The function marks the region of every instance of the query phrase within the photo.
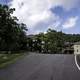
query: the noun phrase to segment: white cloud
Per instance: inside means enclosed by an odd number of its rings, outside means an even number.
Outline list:
[[[17,16],[19,18],[20,22],[24,22],[25,23],[29,26],[30,26],[30,27],[35,25],[39,22],[47,19],[53,14],[48,10],[50,7],[49,0],[13,0],[11,3],[11,7],[17,8],[16,9],[16,10],[13,15]]]
[[[53,22],[53,24],[49,25],[47,29],[48,31],[49,27],[51,29],[56,29],[60,26],[61,22],[59,21],[55,21],[57,22]]]
[[[13,8],[17,9],[16,10],[13,15],[18,17],[19,20],[21,20],[19,21],[24,23],[27,24],[28,27],[31,28],[35,27],[36,25],[37,24],[43,21],[43,22],[47,22],[51,19],[53,18],[54,20],[58,20],[57,17],[59,16],[57,16],[49,10],[51,9],[49,8],[53,7],[53,8],[57,6],[62,6],[64,9],[69,10],[72,8],[74,8],[79,0],[12,0],[10,3],[10,7]]]
[[[76,23],[77,23],[78,17],[72,17],[68,19],[68,21],[67,19],[63,25],[62,24],[63,29],[67,29],[70,28],[75,27]]]

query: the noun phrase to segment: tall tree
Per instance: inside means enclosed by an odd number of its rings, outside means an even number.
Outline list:
[[[26,25],[22,23],[20,24],[19,25],[18,21],[17,17],[11,16],[11,13],[12,15],[15,10],[14,8],[12,9],[11,7],[11,10],[8,6],[4,5],[0,5],[0,50],[4,50],[11,51],[23,49],[25,48],[23,48],[26,44],[26,35],[25,31],[27,31]]]

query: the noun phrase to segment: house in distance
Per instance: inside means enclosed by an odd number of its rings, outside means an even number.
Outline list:
[[[80,54],[80,42],[76,42],[75,44],[74,42],[74,54]]]

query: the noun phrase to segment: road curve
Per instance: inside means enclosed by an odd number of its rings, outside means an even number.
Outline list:
[[[12,64],[4,69],[1,69],[0,72],[0,80],[80,80],[80,72],[76,66],[75,62],[74,55],[64,55],[56,54],[52,55],[48,54],[33,54],[35,53],[31,54],[27,56],[26,56],[22,59],[18,60],[15,64]]]

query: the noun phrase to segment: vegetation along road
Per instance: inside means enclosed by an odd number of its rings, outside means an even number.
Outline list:
[[[31,54],[24,57],[24,58],[19,60],[14,64],[12,64],[4,69],[1,69],[0,72],[0,80],[80,80],[80,72],[77,68],[74,60],[74,55],[65,55],[53,54],[55,55],[47,54],[48,55],[44,54]]]

